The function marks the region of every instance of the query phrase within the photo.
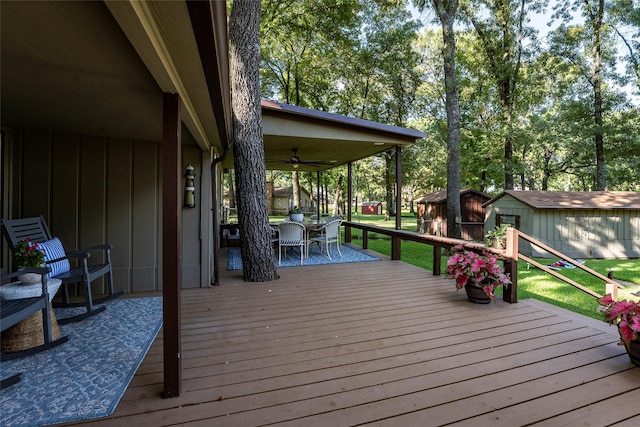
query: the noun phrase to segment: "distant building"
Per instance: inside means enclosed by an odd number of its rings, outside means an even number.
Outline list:
[[[446,190],[440,190],[421,197],[414,201],[418,204],[417,227],[417,231],[434,235],[447,236],[447,197]],[[470,189],[461,189],[460,194],[462,234],[462,239],[469,240],[482,241],[484,236],[484,227],[485,209],[482,205],[490,200],[490,196],[476,190]]]
[[[289,213],[289,209],[294,206],[293,201],[293,191],[291,186],[282,186],[280,187],[274,187],[269,198],[269,194],[266,195],[269,199],[269,215],[286,215]],[[311,194],[305,189],[301,187],[300,192],[300,207],[304,214],[314,214],[316,210]],[[268,182],[267,189],[268,194],[270,186]]]
[[[293,207],[293,192],[291,186],[274,187],[272,182],[267,182],[267,195],[269,215],[288,215],[290,207]],[[300,207],[305,214],[312,214],[316,213],[315,204],[311,194],[305,189],[301,187],[300,192]],[[224,189],[224,202],[226,206],[229,206],[228,190]],[[232,215],[236,215],[235,207],[231,207],[230,211]]]
[[[507,190],[484,204],[486,209],[485,232],[498,225],[507,223],[547,245],[573,258],[640,258],[640,193],[608,191],[578,192],[523,191]],[[521,240],[519,244],[519,251],[527,256],[542,257],[553,256],[544,251]]]

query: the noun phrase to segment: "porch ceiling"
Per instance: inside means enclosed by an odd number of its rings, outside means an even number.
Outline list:
[[[1,1],[2,124],[7,126],[147,141],[162,141],[162,92],[178,92],[183,102],[182,115],[190,134],[203,149],[222,146],[186,4],[182,2],[137,2],[109,1],[61,2],[45,1],[41,2]]]
[[[204,151],[214,147],[219,156],[223,150],[221,126],[231,129],[225,114],[212,109],[220,106],[219,96],[208,86],[186,1],[160,1],[144,2],[109,0],[65,2],[43,1],[0,1],[1,33],[1,98],[2,126],[143,141],[162,141],[162,92],[175,92],[181,96],[183,122],[188,131],[183,133],[183,143],[197,143]],[[294,166],[289,162],[295,148],[301,162],[317,160],[317,164],[299,164],[298,170],[324,170],[385,151],[396,145],[406,145],[425,135],[421,132],[263,100],[262,107],[266,169],[293,170]],[[218,52],[217,67],[220,75],[208,81],[219,80],[217,90],[228,93],[226,56]],[[226,45],[224,23],[217,19],[215,37],[219,52]],[[233,169],[233,153],[231,149],[222,166]],[[228,112],[228,104],[221,108]]]

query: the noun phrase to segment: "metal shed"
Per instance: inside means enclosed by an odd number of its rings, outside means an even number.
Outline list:
[[[640,258],[640,193],[609,191],[578,192],[523,191],[507,190],[485,203],[486,211],[485,232],[494,228],[493,226],[507,223],[561,252],[574,258]],[[550,254],[522,241],[519,249],[525,255],[537,257],[546,257]]]

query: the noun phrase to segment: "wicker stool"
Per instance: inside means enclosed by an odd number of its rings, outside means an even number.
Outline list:
[[[2,332],[1,337],[0,352],[5,353],[15,352],[29,349],[44,344],[44,336],[42,322],[42,312],[38,311],[26,319]],[[60,336],[60,331],[54,311],[50,309],[51,317],[52,341],[57,340]]]

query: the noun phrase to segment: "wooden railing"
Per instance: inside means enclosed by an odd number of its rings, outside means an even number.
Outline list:
[[[566,283],[579,289],[584,292],[597,298],[601,298],[603,296],[584,286],[540,263],[520,253],[518,247],[520,238],[557,257],[569,263],[595,277],[605,282],[605,294],[611,294],[613,299],[616,300],[618,296],[618,289],[625,288],[612,279],[597,272],[587,267],[574,259],[567,256],[549,246],[522,232],[512,228],[507,228],[507,247],[505,256],[511,259],[517,264],[519,258]]]
[[[513,284],[503,289],[503,300],[510,303],[517,303],[518,260],[522,259],[561,280],[597,298],[602,297],[595,292],[560,274],[524,255],[519,253],[518,246],[518,238],[521,238],[542,249],[570,263],[592,275],[606,282],[606,293],[611,293],[615,300],[617,296],[617,290],[623,286],[546,245],[527,235],[513,228],[507,228],[506,249],[500,249],[487,246],[481,243],[424,234],[416,232],[386,228],[349,221],[342,221],[345,228],[345,242],[351,242],[351,228],[362,230],[362,249],[368,249],[368,233],[374,233],[391,236],[391,260],[401,260],[401,251],[400,247],[401,241],[411,241],[433,246],[433,260],[432,271],[434,275],[441,275],[442,248],[448,250],[457,245],[461,245],[466,248],[477,252],[484,251],[495,255],[503,261],[505,272],[510,275]]]

